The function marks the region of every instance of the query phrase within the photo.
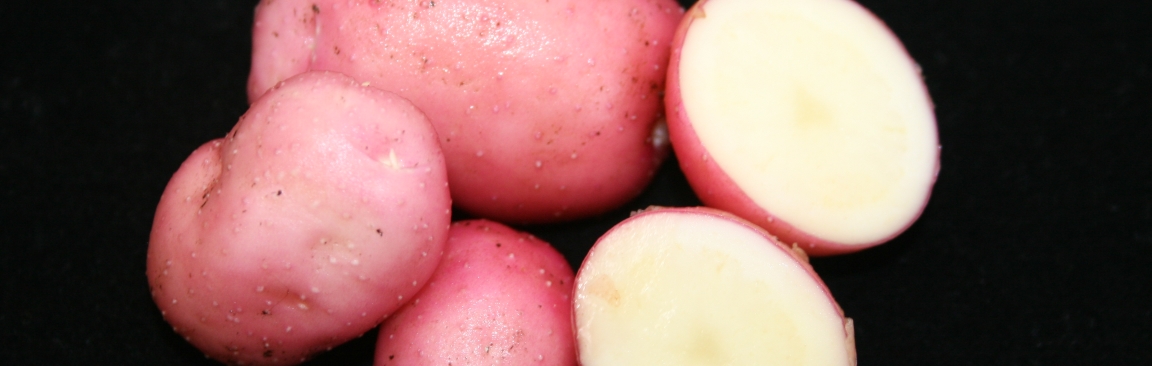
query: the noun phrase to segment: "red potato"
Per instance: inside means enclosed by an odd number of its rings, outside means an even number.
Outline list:
[[[693,188],[706,205],[729,211],[762,226],[785,243],[797,243],[813,256],[855,252],[890,240],[911,225],[924,209],[939,170],[939,148],[933,107],[916,65],[893,34],[867,10],[850,0],[702,0],[686,15],[678,31],[669,68],[668,116],[670,137],[681,167]]]
[[[856,365],[853,328],[801,250],[786,248],[760,227],[730,214],[713,209],[697,208],[660,208],[643,211],[616,225],[596,242],[577,273],[574,306],[579,361],[583,365]]]
[[[437,130],[446,156],[454,203],[464,211],[505,222],[532,223],[571,220],[602,213],[622,205],[642,191],[667,152],[662,101],[670,41],[684,10],[672,0],[391,0],[279,0],[261,2],[256,9],[249,97],[253,100],[278,81],[305,70],[329,70],[342,72],[408,98],[429,116]]]
[[[316,72],[293,77],[254,102],[227,137],[209,142],[193,152],[172,178],[158,205],[147,255],[147,274],[154,300],[173,329],[211,358],[231,364],[294,364],[370,330],[409,299],[431,275],[443,250],[451,215],[444,162],[433,129],[421,112],[403,99],[338,74]]]
[[[563,256],[546,243],[530,235],[518,232],[499,223],[483,220],[471,220],[453,224],[441,264],[424,289],[408,304],[382,325],[376,351],[375,365],[576,365],[571,318],[571,292],[574,274]]]

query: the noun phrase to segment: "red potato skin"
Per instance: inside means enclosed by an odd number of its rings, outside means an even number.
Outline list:
[[[334,73],[307,73],[288,80],[255,102],[226,137],[209,142],[193,152],[174,175],[160,198],[150,238],[146,271],[153,299],[174,330],[212,359],[231,364],[296,364],[372,329],[419,290],[411,284],[424,283],[434,270],[446,239],[451,213],[443,158],[430,125],[415,107],[400,98]]]
[[[252,32],[275,40],[270,42],[252,42],[252,61],[247,90],[248,102],[254,102],[269,89],[280,82],[298,74],[308,71],[311,60],[311,51],[315,46],[316,39],[317,13],[306,7],[273,6],[274,1],[262,1],[256,6]]]
[[[786,253],[793,258],[800,264],[820,288],[821,292],[827,296],[829,303],[833,305],[838,314],[844,319],[845,332],[850,360],[855,364],[856,356],[854,333],[854,324],[851,318],[845,317],[843,310],[835,299],[826,285],[811,265],[807,253],[798,247],[794,246],[790,247],[784,244],[775,236],[771,234],[762,227],[729,212],[709,207],[666,207],[654,206],[635,213],[627,219],[617,224],[610,229],[594,244],[585,258],[585,262],[589,261],[595,254],[597,244],[612,233],[615,229],[624,225],[629,221],[648,215],[681,214],[709,216],[734,222],[764,236],[776,248]],[[575,332],[577,328],[575,314],[574,312],[571,321],[573,332],[573,338],[577,339]],[[576,299],[575,287],[571,298]],[[576,277],[580,276],[579,270]]]
[[[849,244],[823,239],[798,229],[789,223],[772,215],[768,208],[762,207],[753,201],[710,156],[694,131],[681,97],[680,71],[681,47],[691,23],[704,16],[702,8],[710,0],[701,0],[690,8],[675,33],[668,71],[668,92],[665,97],[670,142],[683,172],[693,190],[704,205],[730,212],[765,229],[781,242],[794,244],[813,256],[828,256],[852,253],[882,244],[894,238],[911,226],[916,220],[910,220],[905,227],[894,232],[891,236],[869,243]],[[927,203],[926,199],[918,211],[922,212]],[[939,156],[935,171],[939,171]]]
[[[382,325],[377,345],[375,365],[575,365],[575,345],[570,327],[573,272],[564,258],[547,243],[498,223],[485,220],[469,220],[453,224],[441,264],[429,282],[413,300]]]
[[[653,140],[653,131],[662,125],[664,109],[661,104],[670,42],[683,10],[672,0],[600,1],[568,0],[447,0],[425,1],[320,0],[262,1],[257,8],[252,71],[248,89],[252,99],[285,76],[308,69],[339,71],[408,98],[432,119],[446,155],[453,198],[458,208],[478,216],[511,223],[541,223],[573,220],[613,210],[642,192],[668,151],[663,133]]]

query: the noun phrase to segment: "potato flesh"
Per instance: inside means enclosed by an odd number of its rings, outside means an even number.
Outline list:
[[[685,109],[697,135],[716,163],[745,191],[749,198],[775,216],[822,239],[847,244],[864,244],[883,240],[906,227],[919,213],[935,178],[937,142],[934,117],[916,67],[895,37],[867,11],[848,1],[714,0],[703,5],[704,17],[695,19],[684,41],[680,70]]]
[[[580,357],[583,365],[816,365],[849,364],[843,319],[823,289],[797,261],[759,233],[731,221],[703,215],[647,215],[615,229],[596,246],[577,278],[576,321]]]

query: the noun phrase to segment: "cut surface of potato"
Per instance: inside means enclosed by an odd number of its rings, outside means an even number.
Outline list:
[[[733,216],[709,208],[653,209],[636,215],[615,227],[596,243],[577,275],[574,302],[579,355],[582,365],[853,365],[855,357],[851,328],[827,290],[809,266],[788,249],[775,242],[759,228]]]
[[[679,55],[677,90],[687,120],[707,155],[684,157],[680,159],[711,159],[754,204],[764,209],[772,219],[784,221],[796,231],[809,234],[817,240],[846,245],[876,244],[892,238],[917,218],[924,207],[938,170],[938,144],[934,113],[916,64],[911,60],[896,37],[877,18],[854,2],[842,0],[707,0],[691,11]]]

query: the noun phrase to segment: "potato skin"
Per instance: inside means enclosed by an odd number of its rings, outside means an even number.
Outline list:
[[[668,151],[663,137],[651,139],[664,114],[661,102],[670,41],[683,10],[672,0],[552,0],[456,0],[416,1],[280,0],[260,3],[257,16],[262,22],[254,34],[253,69],[248,91],[253,98],[279,78],[300,68],[296,63],[276,62],[274,58],[311,59],[308,69],[340,71],[402,95],[423,110],[435,124],[446,155],[454,203],[464,211],[503,222],[532,223],[572,220],[597,214],[616,208],[641,192]],[[314,43],[283,35],[302,33],[313,34]],[[276,16],[292,16],[292,22],[275,21]],[[296,54],[271,52],[296,47]]]
[[[571,325],[571,298],[573,273],[564,257],[543,241],[495,222],[483,220],[471,220],[453,224],[442,263],[426,287],[408,304],[382,325],[377,345],[375,365],[389,365],[575,365],[575,347]]]
[[[418,110],[402,99],[335,73],[306,73],[288,80],[256,101],[228,135],[197,148],[174,175],[158,204],[147,255],[147,274],[153,299],[173,329],[211,358],[230,364],[294,364],[370,330],[413,295],[435,269],[445,240],[451,214],[443,158],[430,125]]]
[[[894,231],[892,235],[870,243],[848,244],[820,238],[797,228],[788,222],[776,217],[767,209],[754,202],[709,155],[692,126],[682,99],[680,77],[681,48],[692,22],[705,16],[703,8],[710,0],[701,0],[688,10],[678,27],[674,37],[668,70],[668,91],[665,97],[669,138],[683,173],[700,200],[707,206],[730,212],[765,229],[781,242],[800,247],[810,256],[828,256],[852,253],[882,244],[896,237],[915,222],[915,218],[909,221],[902,229]],[[937,151],[935,170],[939,171],[939,156]],[[928,204],[926,198],[920,211]]]

